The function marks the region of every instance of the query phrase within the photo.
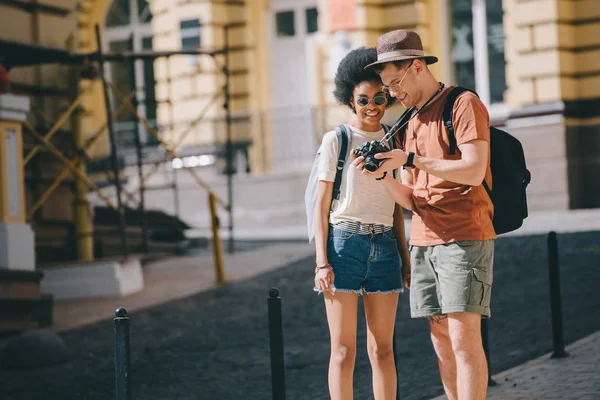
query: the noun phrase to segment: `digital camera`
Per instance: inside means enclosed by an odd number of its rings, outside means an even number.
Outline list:
[[[365,142],[361,147],[354,149],[354,155],[357,157],[364,156],[364,168],[371,172],[376,171],[384,160],[382,159],[377,159],[373,156],[378,153],[388,152],[390,149],[385,145],[379,141],[374,140],[370,142]]]

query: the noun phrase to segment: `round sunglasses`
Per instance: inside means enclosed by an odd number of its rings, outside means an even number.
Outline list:
[[[377,106],[381,106],[387,103],[387,97],[382,95],[378,95],[380,96],[376,96],[372,99],[367,98],[369,97],[357,97],[356,102],[362,107],[364,107],[368,105],[371,101]]]

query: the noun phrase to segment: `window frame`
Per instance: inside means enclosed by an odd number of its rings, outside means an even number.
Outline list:
[[[487,9],[486,0],[471,0],[472,12],[473,19],[472,26],[473,43],[475,78],[475,89],[481,100],[487,106],[491,120],[505,120],[509,114],[510,110],[505,98],[503,102],[497,102],[491,103],[491,94],[489,64],[487,24]],[[450,2],[446,0],[439,1],[442,25],[441,29],[443,53],[444,58],[449,61],[445,63],[443,72],[448,82],[456,83],[454,67],[451,55],[452,47],[452,37],[451,33],[452,23],[452,10]]]
[[[315,7],[306,7],[304,10],[304,26],[306,30],[306,35],[313,35],[319,32],[319,18],[318,20],[319,11],[317,6],[313,6]],[[309,31],[309,10],[311,13],[313,9],[315,12],[315,24],[316,30],[312,31]]]
[[[134,52],[144,50],[144,39],[153,38],[152,24],[151,19],[146,22],[142,22],[140,18],[140,11],[138,8],[138,0],[128,0],[130,9],[130,20],[128,25],[124,25],[109,27],[105,25],[103,37],[103,49],[109,49],[112,42],[130,40],[132,41],[132,47]],[[145,99],[146,92],[144,87],[145,83],[144,66],[144,60],[138,60],[134,61],[135,77],[134,86],[136,90],[136,98],[138,103],[137,110],[140,117],[147,118],[147,113]],[[137,126],[142,146],[147,145],[154,145],[155,140],[152,134],[148,132],[144,124],[138,122]],[[112,81],[112,68],[106,68],[106,78]],[[150,120],[150,125],[156,127],[158,123],[157,120]],[[110,4],[107,9],[104,20],[105,24],[110,9]],[[132,148],[124,147],[120,149],[126,152]],[[158,105],[155,103],[156,111],[158,113]],[[121,65],[126,66],[125,62]],[[114,106],[114,99],[112,102]]]
[[[293,8],[289,9],[276,10],[273,15],[274,23],[275,37],[280,40],[291,39],[295,38],[298,34],[297,14],[296,9]],[[281,14],[288,14],[291,13],[292,15],[293,34],[289,35],[279,35],[279,23],[278,16]]]

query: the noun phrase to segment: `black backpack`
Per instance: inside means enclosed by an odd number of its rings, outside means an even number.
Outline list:
[[[484,179],[482,183],[491,199],[494,206],[494,213],[493,224],[496,234],[511,232],[522,226],[524,220],[528,215],[526,189],[531,180],[531,175],[526,166],[524,153],[520,141],[508,133],[494,127],[490,127],[490,135],[492,186],[492,191]],[[455,154],[457,145],[452,121],[454,104],[457,97],[465,91],[469,91],[477,95],[474,91],[461,87],[454,87],[449,95],[443,108],[443,119],[449,135],[449,154]],[[400,143],[404,144],[404,130],[402,130],[399,137]]]

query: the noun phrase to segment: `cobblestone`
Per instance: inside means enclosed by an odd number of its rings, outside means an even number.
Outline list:
[[[600,331],[574,343],[566,348],[568,356],[563,358],[551,358],[551,353],[499,374],[493,376],[496,385],[490,387],[487,398],[489,400],[522,400],[537,399],[552,400],[556,399],[589,400],[595,400],[600,399],[600,379],[598,379],[598,370],[600,366]],[[447,396],[441,396],[433,400],[444,400]]]
[[[133,399],[153,400],[222,399],[271,399],[267,305],[268,288],[277,286],[282,294],[287,394],[290,400],[327,399],[327,369],[329,350],[329,339],[322,298],[312,293],[314,255],[279,269],[192,296],[131,313],[131,332],[132,354],[131,378]],[[501,238],[497,240],[492,310],[489,328],[492,373],[496,374],[542,356],[552,350],[551,327],[545,235]],[[0,400],[114,400],[114,348],[111,319],[60,334],[73,355],[68,363],[54,367],[27,371],[0,371]],[[600,252],[596,244],[600,242],[600,232],[559,234],[565,342],[572,343],[600,330]],[[410,320],[408,309],[408,296],[402,295],[397,318],[397,339],[400,397],[404,400],[425,400],[443,394],[425,320]],[[371,372],[366,351],[365,313],[359,314],[358,347],[355,377],[355,400],[371,399]],[[585,371],[598,371],[598,352],[590,352],[591,364],[580,366]],[[513,383],[524,388],[525,374],[513,374],[501,387]],[[563,386],[570,392],[577,381],[563,382],[553,379],[557,386]],[[552,361],[559,363],[577,363],[580,358],[574,353],[569,359]],[[545,371],[538,371],[535,380],[541,379]],[[583,386],[594,395],[595,387]]]

